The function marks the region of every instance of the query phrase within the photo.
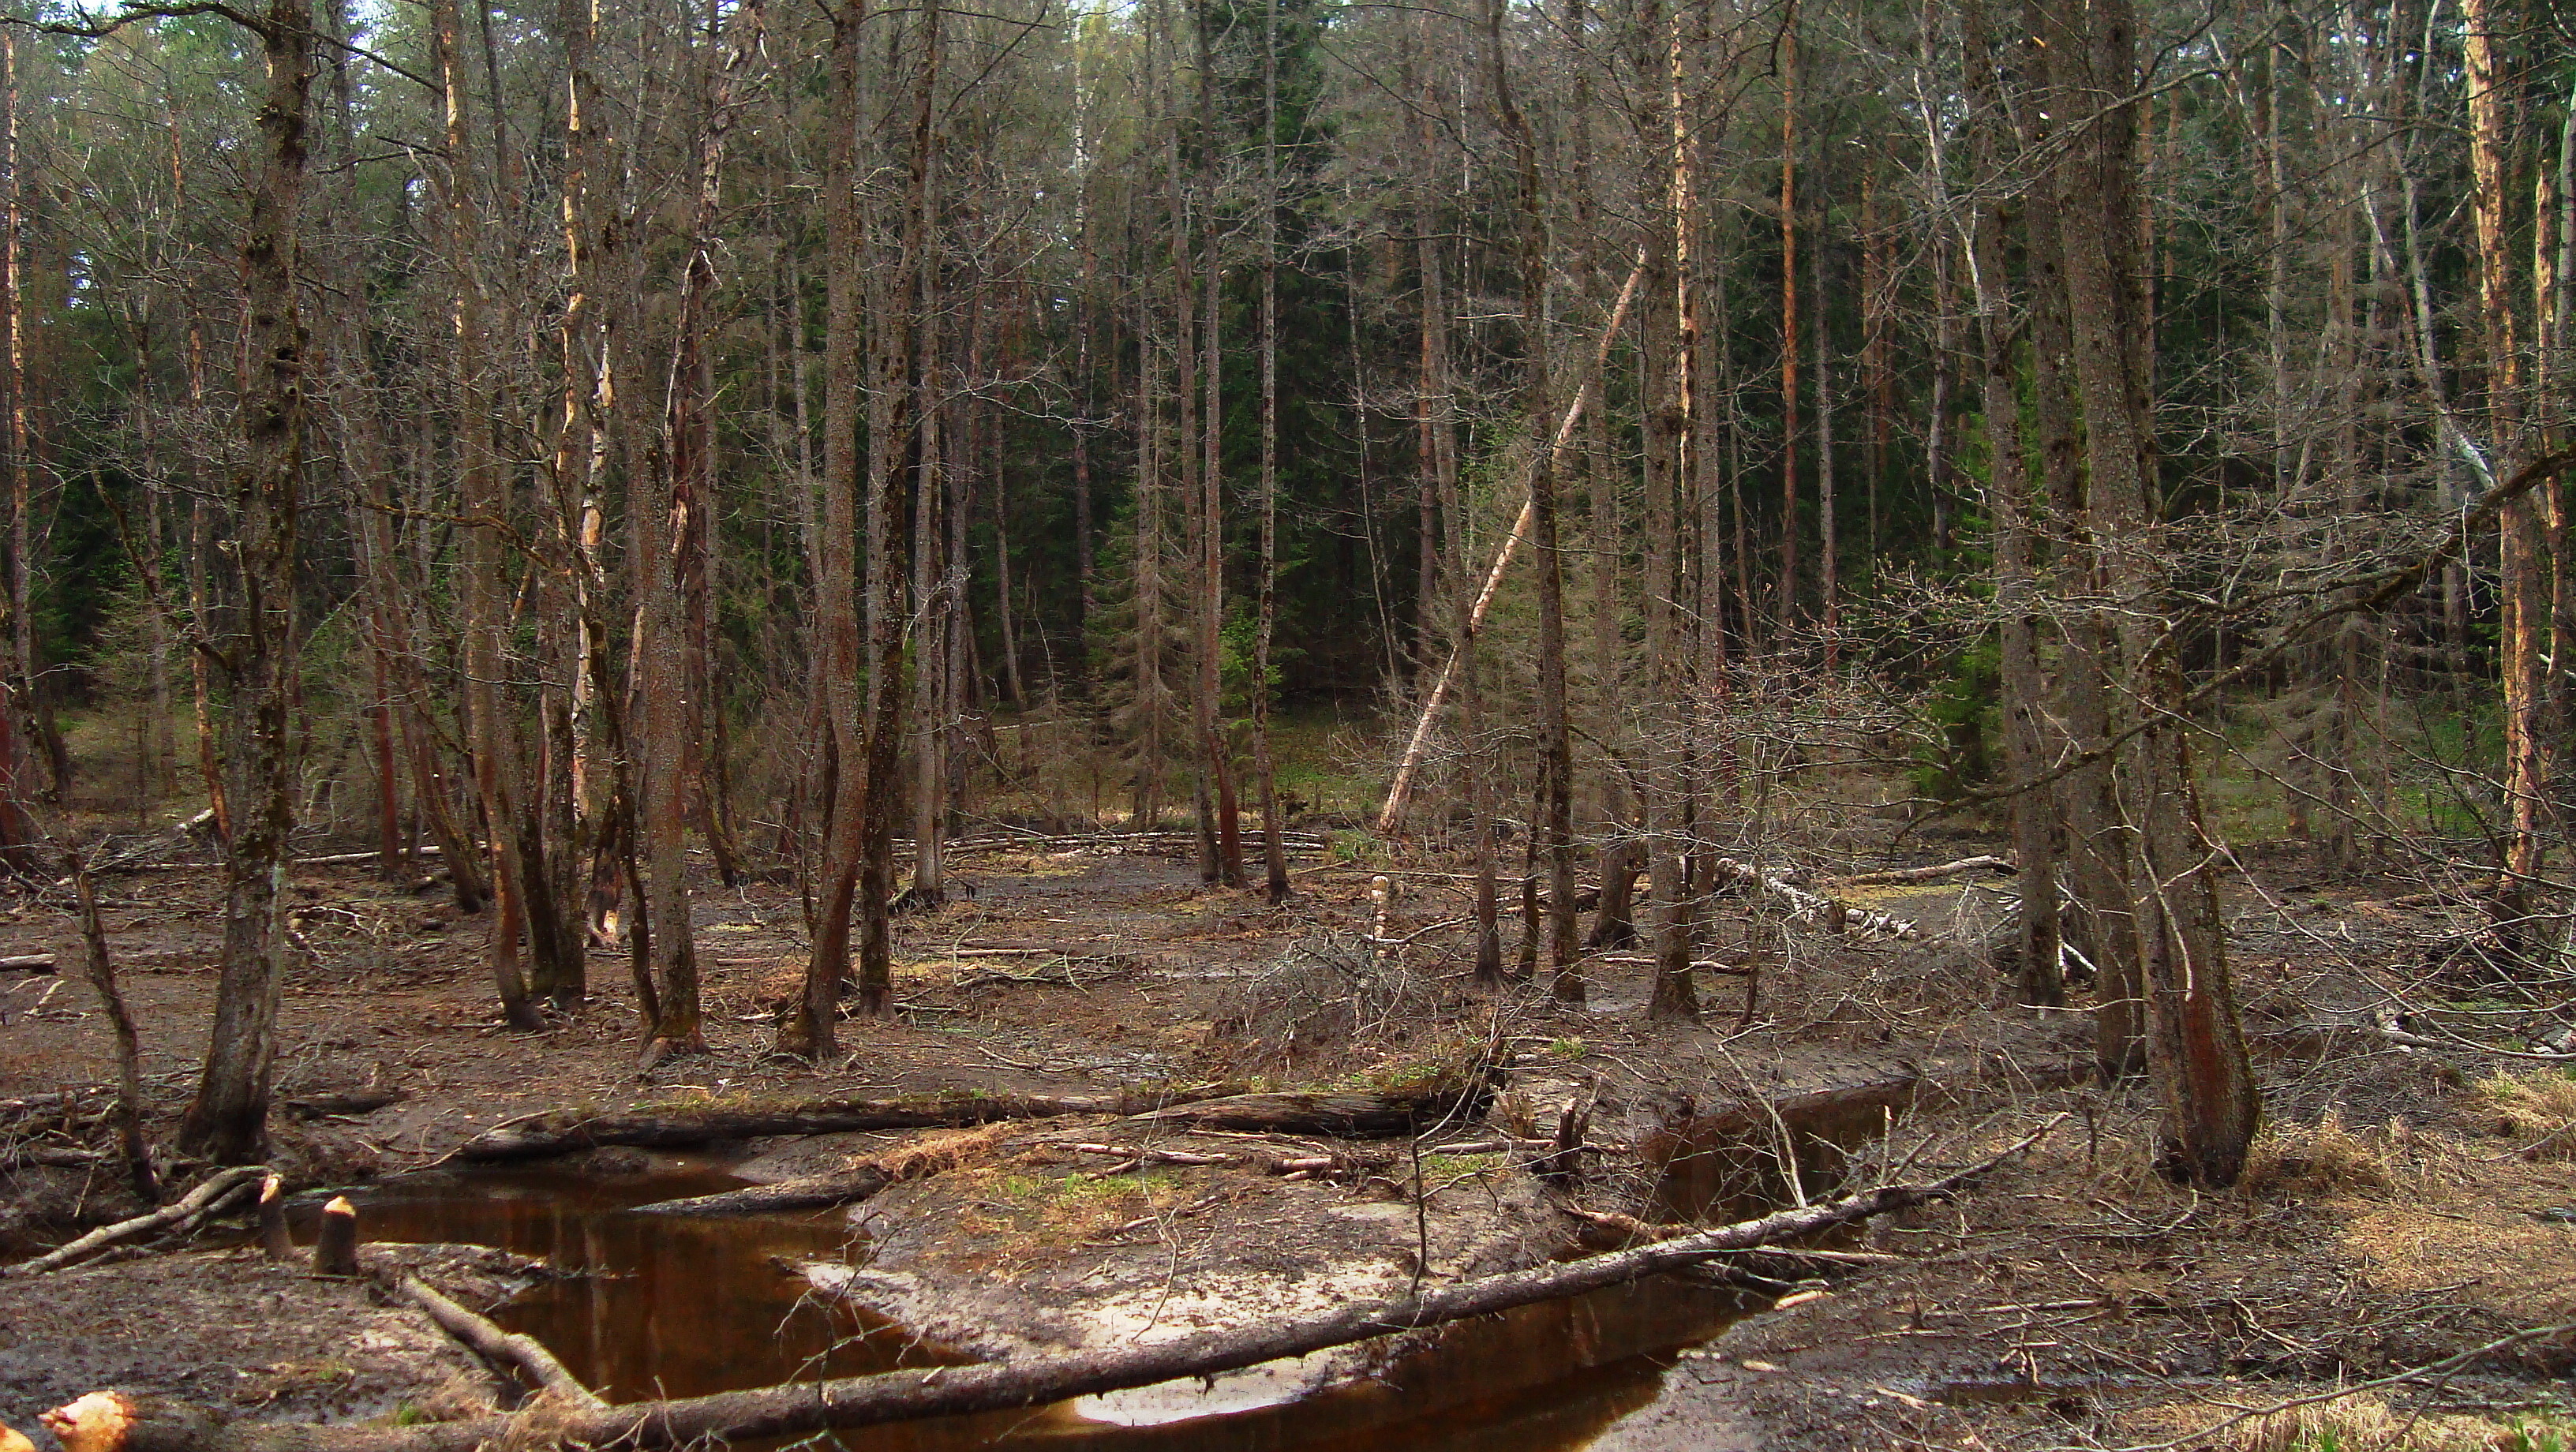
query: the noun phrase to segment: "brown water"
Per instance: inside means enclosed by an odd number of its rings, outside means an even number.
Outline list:
[[[651,1175],[600,1177],[540,1168],[410,1177],[376,1186],[357,1199],[368,1239],[476,1243],[544,1257],[575,1276],[541,1282],[491,1314],[506,1327],[537,1336],[586,1382],[614,1401],[680,1395],[961,1360],[893,1325],[814,1298],[773,1260],[839,1259],[854,1249],[838,1214],[711,1218],[622,1215],[634,1204],[728,1188],[739,1182],[709,1163],[681,1161]],[[999,1444],[1063,1446],[1089,1452],[1286,1452],[1290,1449],[1381,1449],[1432,1452],[1554,1452],[1579,1447],[1654,1397],[1670,1350],[1711,1336],[1743,1309],[1735,1295],[1660,1279],[1450,1326],[1420,1351],[1372,1363],[1369,1374],[1303,1394],[1239,1377],[1175,1383],[1019,1412],[937,1420],[844,1433],[841,1443],[875,1452],[950,1452]]]
[[[806,1284],[770,1259],[838,1259],[851,1240],[838,1215],[735,1217],[642,1216],[620,1213],[636,1204],[733,1188],[744,1182],[705,1163],[674,1159],[653,1174],[600,1176],[539,1167],[402,1177],[355,1196],[368,1240],[482,1244],[545,1259],[568,1276],[536,1283],[492,1315],[500,1325],[538,1337],[579,1378],[612,1401],[681,1396],[823,1376],[844,1376],[966,1359],[919,1343],[902,1328],[805,1294]]]

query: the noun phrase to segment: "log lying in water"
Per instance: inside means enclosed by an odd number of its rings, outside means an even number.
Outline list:
[[[886,1100],[827,1100],[646,1106],[624,1111],[557,1110],[513,1120],[480,1133],[451,1151],[451,1158],[471,1162],[493,1162],[556,1156],[604,1146],[674,1148],[765,1136],[933,1128],[962,1128],[1005,1120],[1078,1115],[1121,1115],[1229,1095],[1241,1086],[1205,1085],[1183,1089],[1159,1087],[1114,1095],[1061,1097],[971,1094]]]
[[[122,1392],[94,1392],[44,1417],[69,1452],[471,1452],[480,1445],[620,1447],[645,1452],[706,1441],[789,1437],[924,1418],[1018,1408],[1221,1372],[1637,1281],[1947,1196],[2033,1144],[2066,1117],[2061,1114],[1997,1156],[1967,1170],[1923,1184],[1893,1186],[1618,1252],[1455,1283],[1406,1299],[1344,1305],[1303,1320],[1272,1320],[1155,1345],[1127,1344],[1026,1360],[900,1371],[586,1410],[547,1409],[540,1417],[489,1417],[411,1426],[292,1425],[226,1421],[201,1407]]]
[[[863,1201],[892,1183],[895,1177],[874,1161],[863,1161],[839,1172],[795,1178],[705,1195],[653,1202],[631,1207],[627,1213],[645,1215],[723,1215],[780,1213],[833,1207]]]

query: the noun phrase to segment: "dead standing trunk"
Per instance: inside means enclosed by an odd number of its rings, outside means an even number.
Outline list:
[[[870,393],[867,617],[871,660],[863,800],[863,847],[859,889],[860,945],[858,971],[858,1011],[874,1018],[892,1014],[893,829],[906,789],[900,771],[905,702],[904,667],[908,603],[902,578],[905,502],[899,471],[910,450],[926,447],[909,400],[914,370],[928,362],[912,357],[917,332],[902,310],[918,304],[920,270],[931,266],[930,176],[938,155],[937,103],[941,13],[937,0],[929,0],[920,13],[901,253],[883,282],[876,311],[876,386]],[[902,37],[889,34],[889,74]]]
[[[2524,939],[2535,904],[2531,878],[2540,870],[2555,752],[2544,710],[2550,695],[2549,639],[2553,612],[2552,569],[2540,501],[2525,493],[2507,506],[2500,522],[2501,661],[2508,817],[2503,887],[2494,910],[2510,941]],[[2514,310],[2506,147],[2508,103],[2495,0],[2462,0],[2475,248],[2488,415],[2495,477],[2508,477],[2527,454],[2520,351]]]
[[[5,98],[6,178],[7,198],[5,266],[0,266],[0,331],[4,331],[10,418],[9,465],[12,500],[24,500],[28,468],[26,432],[25,374],[18,267],[20,225],[16,35],[14,29],[0,39],[0,98]],[[0,861],[21,872],[35,868],[40,832],[28,804],[35,794],[29,787],[25,719],[33,701],[25,686],[29,662],[19,657],[0,670],[0,688],[8,693],[0,702]],[[13,537],[10,651],[18,653],[16,624],[25,611],[14,584],[27,573],[22,530]]]
[[[199,1087],[179,1132],[181,1149],[225,1163],[250,1163],[264,1155],[281,978],[281,911],[298,753],[291,719],[297,667],[294,587],[297,517],[306,442],[305,333],[297,310],[298,218],[305,181],[313,41],[311,11],[299,0],[272,0],[258,26],[267,76],[256,126],[264,143],[243,236],[248,368],[240,410],[245,456],[234,483],[239,596],[225,611],[208,649],[227,688],[223,767],[234,816],[226,853],[225,938],[214,1022]]]
[[[1260,316],[1260,549],[1255,654],[1250,688],[1255,775],[1261,798],[1266,892],[1271,903],[1283,903],[1290,894],[1270,730],[1271,656],[1277,609],[1278,285],[1280,189],[1278,163],[1278,0],[1267,0],[1264,11],[1262,257]]]

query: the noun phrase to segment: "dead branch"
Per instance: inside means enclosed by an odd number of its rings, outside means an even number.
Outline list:
[[[2003,857],[1991,855],[1977,855],[1938,865],[1870,872],[1843,877],[1837,880],[1843,886],[1887,885],[1933,881],[1948,877],[1982,872],[2005,876],[2017,875],[2018,867]]]
[[[575,1377],[552,1353],[533,1337],[507,1332],[488,1319],[461,1306],[410,1274],[393,1277],[390,1288],[425,1312],[439,1326],[478,1355],[521,1371],[534,1381],[540,1390],[552,1393],[565,1404],[596,1412],[607,1405]]]
[[[0,1277],[22,1277],[63,1269],[110,1248],[167,1230],[184,1231],[209,1214],[236,1191],[257,1182],[267,1174],[266,1167],[254,1166],[220,1170],[179,1200],[148,1213],[96,1229],[42,1256],[16,1265],[0,1267]]]

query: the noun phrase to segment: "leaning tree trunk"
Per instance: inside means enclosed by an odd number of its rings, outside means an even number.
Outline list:
[[[240,594],[209,647],[229,696],[223,722],[225,786],[233,809],[226,854],[225,934],[214,1024],[197,1094],[180,1128],[180,1148],[225,1163],[251,1163],[264,1155],[280,990],[283,886],[293,815],[298,741],[291,725],[296,673],[295,568],[297,515],[306,441],[305,332],[297,309],[298,217],[305,181],[313,40],[311,12],[300,0],[272,0],[258,28],[266,64],[266,87],[256,126],[264,142],[243,239],[247,368],[239,411],[246,453],[235,477],[235,550]]]

